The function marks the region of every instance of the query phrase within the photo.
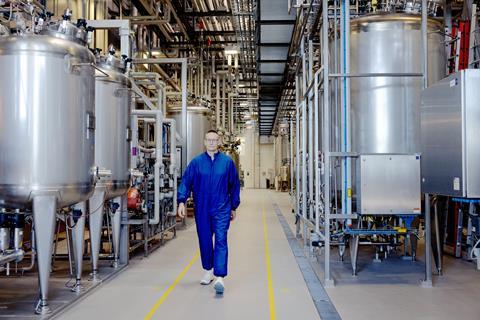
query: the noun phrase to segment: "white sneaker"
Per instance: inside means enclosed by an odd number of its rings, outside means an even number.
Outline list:
[[[217,277],[217,278],[214,285],[215,290],[217,294],[223,294],[225,288],[223,280],[223,277]]]
[[[213,269],[209,270],[207,270],[204,275],[200,282],[200,284],[204,285],[208,285],[209,284],[214,280]]]

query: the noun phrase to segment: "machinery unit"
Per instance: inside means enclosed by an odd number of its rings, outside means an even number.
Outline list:
[[[188,128],[187,145],[188,145],[187,152],[187,158],[186,162],[187,164],[196,156],[204,151],[204,143],[205,133],[212,128],[210,120],[211,114],[211,110],[205,107],[198,105],[189,105],[187,109],[187,124]],[[176,121],[179,133],[182,131],[181,124],[181,107],[171,107],[167,109],[167,115]]]
[[[480,134],[480,107],[478,101],[480,101],[480,69],[467,69],[453,74],[423,91],[421,108],[422,180],[422,191],[426,193],[465,198],[480,198],[480,145],[478,141]]]
[[[421,214],[420,137],[420,111],[421,93],[424,87],[442,79],[446,71],[446,50],[442,23],[434,18],[439,6],[430,2],[421,16],[419,7],[411,7],[409,1],[398,3],[365,3],[353,14],[340,2],[339,19],[332,18],[329,12],[336,6],[324,1],[329,10],[323,13],[322,26],[330,26],[325,29],[321,28],[321,40],[319,44],[307,37],[299,39],[296,85],[296,186],[297,216],[303,223],[303,237],[308,238],[307,230],[311,228],[325,244],[325,283],[331,286],[333,282],[330,273],[330,248],[336,245],[341,258],[349,246],[353,275],[357,273],[357,258],[360,245],[372,246],[375,251],[374,261],[380,261],[380,251],[387,258],[390,253],[402,254],[404,258],[414,260],[416,255],[415,240],[419,233],[417,216]],[[299,223],[297,233],[301,231]]]
[[[123,223],[130,225],[128,245],[130,252],[142,246],[147,256],[153,240],[163,241],[165,234],[170,231],[176,232],[177,188],[178,166],[177,151],[177,142],[179,135],[177,131],[177,125],[175,119],[165,118],[163,112],[166,108],[164,104],[165,90],[165,84],[158,80],[158,75],[153,73],[131,72],[132,88],[137,102],[132,112],[131,122],[132,132],[132,186],[128,193],[128,213]],[[155,95],[155,99],[148,98],[147,94]]]
[[[69,21],[72,12],[67,11],[62,21],[46,23],[37,27],[38,34],[29,33],[0,37],[0,67],[3,74],[9,76],[11,80],[2,82],[0,86],[0,111],[2,115],[0,129],[0,149],[2,155],[0,169],[0,195],[2,207],[13,209],[33,209],[39,274],[40,298],[37,307],[37,313],[45,313],[49,312],[47,300],[52,251],[52,243],[57,209],[84,201],[91,195],[94,186],[96,170],[94,166],[94,139],[95,119],[94,115],[95,83],[94,56],[85,46],[88,32],[85,21],[81,20],[75,25]]]

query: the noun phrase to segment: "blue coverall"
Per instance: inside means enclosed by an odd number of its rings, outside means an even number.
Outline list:
[[[230,225],[231,211],[236,210],[240,203],[240,182],[234,162],[230,157],[220,152],[215,153],[213,161],[206,151],[194,158],[187,167],[178,190],[178,203],[185,203],[193,190],[195,217],[201,255],[202,265],[205,270],[214,269],[214,275],[218,277],[225,277],[227,273],[228,247],[227,242],[227,233]],[[215,247],[213,243],[213,235],[215,235]]]

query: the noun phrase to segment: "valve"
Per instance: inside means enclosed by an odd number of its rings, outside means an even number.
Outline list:
[[[85,19],[80,18],[80,19],[77,20],[77,24],[75,25],[79,28],[83,28],[86,29],[87,27],[87,23]]]
[[[63,20],[66,21],[70,21],[71,19],[72,14],[72,10],[68,8],[66,10],[65,8],[64,14],[62,16]]]

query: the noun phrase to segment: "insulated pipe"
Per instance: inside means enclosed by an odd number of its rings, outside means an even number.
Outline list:
[[[162,138],[163,134],[162,130],[163,116],[161,110],[140,110],[132,110],[132,115],[143,117],[152,118],[156,119],[155,126],[155,140],[157,153],[154,166],[154,202],[155,200],[154,209],[154,217],[149,220],[149,224],[158,224],[160,221],[160,212],[159,208],[160,194],[160,173],[163,166],[163,162],[162,155],[163,157],[162,146]]]

